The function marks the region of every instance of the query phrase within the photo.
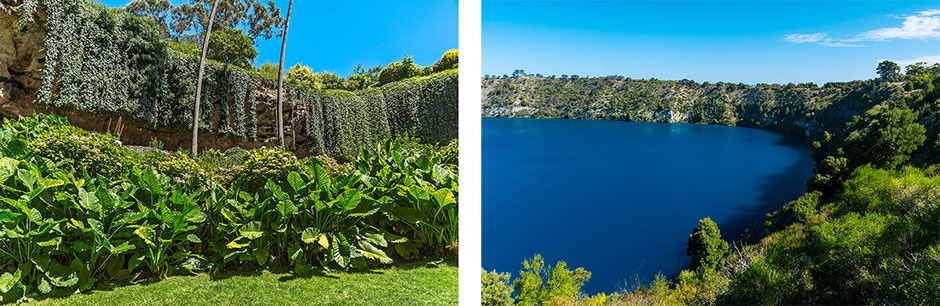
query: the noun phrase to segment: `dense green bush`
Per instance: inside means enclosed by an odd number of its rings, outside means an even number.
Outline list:
[[[459,61],[458,56],[458,49],[452,49],[447,51],[446,51],[442,57],[438,62],[433,65],[433,71],[438,72],[454,68],[457,68],[458,62]]]
[[[381,72],[378,77],[376,86],[380,86],[386,84],[403,80],[420,75],[420,69],[413,61],[412,57],[406,55],[402,61],[398,62],[393,62],[386,66]]]
[[[246,34],[241,30],[230,28],[213,31],[210,36],[208,49],[207,58],[221,62],[231,64],[246,69],[254,69],[253,63],[258,54],[254,46],[254,41]]]
[[[488,272],[484,269],[481,268],[482,272],[481,281],[482,279],[481,290],[482,297],[481,300],[481,305],[490,306],[507,306],[514,305],[514,300],[512,297],[513,288],[510,284],[510,279],[511,275],[507,273]]]
[[[0,294],[5,302],[84,292],[102,285],[128,283],[151,277],[263,266],[289,267],[301,276],[325,268],[366,268],[402,258],[449,254],[457,249],[457,165],[439,163],[452,154],[435,146],[409,143],[407,138],[390,139],[362,149],[348,173],[330,173],[314,158],[295,160],[286,151],[267,149],[218,153],[197,162],[183,154],[139,156],[119,145],[109,136],[82,131],[68,125],[66,120],[52,116],[7,120],[0,131],[0,234]],[[230,184],[221,184],[203,165],[218,165],[243,159]],[[111,167],[127,157],[135,162]],[[44,156],[46,151],[62,154]],[[193,184],[183,179],[190,174]]]
[[[99,175],[112,176],[126,171],[134,165],[139,158],[135,152],[124,149],[116,137],[109,135],[95,134],[67,125],[52,127],[47,134],[43,134],[30,142],[30,149],[38,156],[65,163],[61,166],[77,172],[87,171],[90,175]]]
[[[721,259],[729,249],[728,243],[721,239],[720,231],[716,223],[709,218],[705,218],[700,220],[698,225],[689,236],[686,249],[687,255],[692,256],[692,262],[691,267],[694,269],[702,268],[707,269],[714,269],[719,263]]]
[[[449,70],[426,77],[414,78],[363,91],[337,91],[309,92],[294,88],[290,92],[292,99],[303,101],[307,104],[306,128],[310,150],[313,154],[324,155],[345,159],[352,157],[361,148],[381,139],[397,134],[412,133],[424,143],[445,143],[457,137],[458,127],[458,70]]]

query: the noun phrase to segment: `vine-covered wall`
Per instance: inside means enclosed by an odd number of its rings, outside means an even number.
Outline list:
[[[188,129],[192,126],[198,58],[172,50],[162,42],[152,22],[85,0],[25,0],[22,6],[34,8],[20,13],[30,20],[42,21],[46,30],[45,47],[46,57],[35,101],[47,111],[69,116],[84,127],[97,130],[111,127],[110,120],[121,118],[132,127],[133,134],[120,137],[135,144],[145,144],[151,137],[162,140],[170,150],[181,147],[190,140]],[[408,79],[361,91],[328,90],[324,91],[307,91],[285,83],[285,132],[287,147],[302,155],[326,155],[342,158],[354,156],[360,148],[395,134],[411,133],[427,143],[445,143],[457,137],[457,68],[428,76]],[[276,144],[276,84],[259,77],[257,73],[230,65],[208,61],[205,67],[201,105],[200,128],[206,137],[200,137],[200,147],[222,149],[234,146],[247,147],[272,146]]]
[[[168,49],[151,22],[144,19],[111,10],[102,5],[80,0],[43,0],[41,4],[47,15],[46,62],[43,69],[42,82],[36,102],[95,114],[119,116],[162,129],[184,129],[191,126],[198,58]],[[200,125],[203,130],[224,135],[253,138],[251,123],[255,121],[254,99],[250,99],[258,82],[249,72],[226,64],[207,62],[203,84]]]
[[[322,92],[307,92],[297,89],[292,90],[292,99],[307,106],[306,128],[310,153],[341,157],[354,156],[360,147],[371,144],[378,140],[396,134],[410,133],[427,143],[445,143],[457,137],[458,109],[458,69],[452,69],[429,76],[409,79],[366,90],[352,92],[340,90],[330,90]]]

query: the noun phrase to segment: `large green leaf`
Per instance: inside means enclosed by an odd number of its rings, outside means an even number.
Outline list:
[[[77,284],[79,280],[79,275],[77,267],[68,266],[52,263],[44,275],[48,278],[53,286],[63,288],[71,287]]]
[[[263,234],[262,227],[262,223],[258,221],[254,221],[246,224],[239,229],[240,236],[250,239],[255,239],[260,238]]]
[[[6,293],[12,289],[19,281],[21,277],[21,272],[22,271],[18,270],[14,273],[10,274],[12,273],[7,272],[0,276],[0,293]]]
[[[278,201],[282,201],[288,198],[289,195],[285,192],[275,183],[272,180],[268,180],[266,184],[265,188],[272,193]]]
[[[30,170],[22,169],[17,170],[17,176],[30,191],[33,190],[38,179],[38,175]]]
[[[96,212],[100,212],[101,208],[98,197],[95,193],[86,191],[84,188],[78,188],[79,194],[79,202],[82,207],[89,210]]]
[[[392,259],[386,255],[386,253],[377,247],[370,243],[364,240],[360,240],[358,243],[359,247],[359,253],[366,257],[370,259],[377,260],[384,264],[388,264],[392,263]]]
[[[342,233],[338,233],[332,236],[331,249],[331,253],[333,261],[337,263],[341,267],[345,268],[348,264],[350,259],[350,246],[344,235]]]
[[[372,244],[375,245],[383,247],[387,247],[387,242],[383,234],[372,232],[361,233],[362,238]]]
[[[451,204],[455,204],[457,203],[452,191],[446,188],[442,188],[432,193],[433,197],[435,200],[439,208],[443,208]]]
[[[335,192],[332,188],[332,184],[331,179],[328,173],[322,166],[318,164],[314,164],[313,168],[314,178],[316,183],[317,189],[326,192],[327,195],[330,196]]]
[[[340,210],[344,211],[348,211],[356,208],[359,204],[361,200],[362,196],[358,190],[354,189],[349,189],[340,194],[337,198],[338,202],[336,204]]]
[[[283,216],[285,217],[293,213],[296,209],[296,205],[290,200],[283,200],[279,201],[276,207],[277,211]]]
[[[110,248],[110,252],[115,255],[119,254],[135,249],[135,245],[131,244],[130,241],[125,241],[125,242],[117,246],[113,246]]]
[[[301,176],[297,173],[292,171],[288,174],[287,179],[288,184],[292,187],[295,193],[299,193],[305,186],[305,182],[302,180]]]
[[[158,235],[154,229],[147,227],[138,227],[134,232],[137,236],[141,238],[147,245],[155,246],[154,240],[155,242]]]
[[[2,157],[0,160],[0,185],[15,174],[19,161],[15,159],[6,157]]]
[[[320,234],[319,230],[316,229],[311,227],[307,227],[301,234],[301,240],[305,243],[311,244],[317,242],[319,234]]]

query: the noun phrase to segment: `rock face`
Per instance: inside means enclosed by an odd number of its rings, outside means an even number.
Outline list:
[[[40,25],[44,17],[38,13],[34,22],[25,22],[20,28],[17,1],[7,0],[0,0],[0,115],[14,118],[21,115],[28,115],[43,108],[30,102],[35,99],[35,95],[41,84],[41,70],[45,57],[44,44],[46,35],[44,27]]]

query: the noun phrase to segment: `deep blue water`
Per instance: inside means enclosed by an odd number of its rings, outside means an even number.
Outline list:
[[[763,222],[765,214],[798,197],[805,191],[805,183],[812,175],[813,163],[810,152],[801,139],[751,128],[701,125],[553,119],[506,119],[484,118],[482,124],[482,193],[482,258],[484,269],[518,274],[523,260],[540,252],[551,266],[558,260],[565,260],[571,269],[583,267],[594,274],[584,288],[587,293],[609,292],[649,283],[658,272],[672,278],[692,261],[685,253],[687,238],[700,219],[710,217],[718,224],[726,241],[735,239],[756,222]]]

